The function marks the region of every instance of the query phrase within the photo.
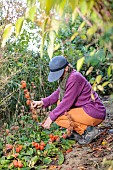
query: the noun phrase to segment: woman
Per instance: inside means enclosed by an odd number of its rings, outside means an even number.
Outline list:
[[[43,106],[45,108],[51,105],[60,101],[56,108],[50,112],[49,116],[46,120],[43,125],[44,128],[50,128],[51,122],[55,121],[57,125],[67,128],[69,127],[69,120],[68,120],[66,115],[65,114],[66,112],[71,115],[72,118],[74,122],[74,131],[73,135],[75,140],[77,140],[79,144],[87,144],[89,143],[95,138],[99,135],[99,130],[95,127],[98,125],[105,119],[106,114],[106,110],[102,103],[101,102],[96,92],[92,90],[92,87],[82,74],[73,69],[71,65],[70,65],[65,57],[61,56],[57,56],[53,58],[52,59],[49,64],[50,72],[48,77],[48,81],[51,82],[55,82],[53,81],[59,80],[59,85],[58,89],[49,96],[45,98],[44,98],[40,101],[33,101],[33,104],[32,102],[34,108],[38,106],[39,107]]]

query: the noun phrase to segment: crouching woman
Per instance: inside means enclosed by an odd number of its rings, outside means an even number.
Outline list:
[[[92,88],[90,84],[82,74],[74,69],[73,68],[68,62],[66,58],[62,56],[57,56],[53,58],[52,58],[49,64],[50,72],[48,77],[48,81],[51,82],[57,81],[59,82],[59,86],[57,90],[53,92],[50,96],[44,98],[40,101],[33,101],[32,105],[33,105],[34,108],[38,106],[42,106],[46,108],[47,107],[56,103],[58,103],[56,108],[50,112],[49,117],[48,117],[43,125],[44,128],[50,128],[50,126],[53,121],[58,125],[62,127],[67,128],[71,125],[70,124],[69,120],[65,114],[67,112],[71,117],[74,123],[73,131],[72,135],[74,139],[78,141],[79,144],[87,144],[89,143],[95,138],[99,135],[99,131],[98,126],[105,118],[106,114],[106,110],[100,99],[98,95]]]

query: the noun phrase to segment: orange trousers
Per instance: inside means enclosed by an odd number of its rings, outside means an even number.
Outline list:
[[[83,134],[87,127],[88,126],[96,126],[102,122],[104,120],[94,118],[88,115],[83,109],[84,108],[74,108],[70,110],[66,113],[70,114],[74,124],[74,130],[81,135]],[[60,116],[56,119],[55,123],[60,126],[66,128],[68,128],[70,125],[70,123],[67,117],[68,116],[63,115],[61,116]]]

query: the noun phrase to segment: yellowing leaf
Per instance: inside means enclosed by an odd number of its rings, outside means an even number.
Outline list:
[[[110,82],[109,87],[112,88],[113,86]]]
[[[49,13],[53,6],[54,6],[55,2],[54,0],[46,0],[45,3],[46,1],[45,6],[46,10],[45,8],[47,15]]]
[[[24,18],[25,17],[22,17],[17,20],[15,25],[16,29],[16,38],[18,36],[21,30],[23,24]]]
[[[88,9],[89,11],[93,8],[94,4],[94,0],[91,0],[87,2]]]
[[[87,30],[87,34],[89,37],[93,37],[91,36],[97,31],[97,27],[98,26],[94,25]]]
[[[97,87],[95,83],[94,83],[92,87],[95,92],[97,89]]]
[[[75,38],[75,37],[80,33],[76,32],[71,36],[70,41],[74,40]]]
[[[95,52],[95,51],[94,49],[91,53],[90,51],[90,56],[94,56]]]
[[[102,142],[102,145],[106,145],[107,143],[106,139],[105,141],[104,139]]]
[[[92,66],[87,70],[86,75],[90,74],[93,70],[93,67]]]
[[[77,10],[75,9],[72,14],[72,22],[73,24],[76,18],[77,18],[78,14]]]
[[[54,44],[55,34],[52,30],[49,34],[50,41],[49,44],[47,52],[48,51],[49,58],[51,59],[53,55],[54,48]]]
[[[26,14],[26,18],[31,20],[33,23],[34,21],[37,7],[35,6],[30,7],[32,8],[27,9]]]
[[[58,12],[61,17],[64,11],[64,8],[66,4],[67,0],[61,0],[56,4],[58,5],[57,8],[57,12]]]
[[[56,19],[58,20],[55,19],[52,19],[51,24],[51,28],[53,28],[53,29],[57,34],[59,29],[60,24],[60,20]]]
[[[81,11],[83,14],[84,16],[87,12],[87,1],[83,0],[79,0],[80,7]]]
[[[87,38],[85,34],[81,35],[80,36],[82,40],[87,40]]]
[[[84,62],[85,57],[80,58],[77,62],[77,71],[81,71],[79,70],[81,69]]]
[[[92,89],[91,91],[91,98],[94,102],[95,100],[95,99]]]
[[[96,80],[97,84],[99,84],[102,78],[102,75],[99,75],[97,76],[95,82]]]
[[[85,25],[86,23],[84,22],[86,21],[82,22],[78,29],[78,31],[82,31],[82,29]]]
[[[109,81],[105,82],[101,85],[104,87],[108,85],[109,83]]]
[[[54,47],[54,51],[58,50],[60,48],[60,44],[58,44]]]
[[[2,41],[2,45],[0,46],[4,47],[6,42],[11,35],[12,33],[12,24],[8,24],[7,26],[6,24],[4,31],[2,39],[4,39]]]
[[[80,33],[76,32],[71,36],[70,41],[74,40],[75,38],[75,37]]]
[[[99,85],[97,87],[100,91],[104,91],[104,90],[103,86]]]
[[[54,5],[56,2],[52,0],[39,0],[41,9],[45,10],[46,14],[48,15],[50,11],[54,6]]]
[[[69,0],[69,4],[73,11],[74,11],[77,6],[78,6],[79,0]]]

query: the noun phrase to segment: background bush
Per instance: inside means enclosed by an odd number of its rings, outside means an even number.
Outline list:
[[[50,60],[48,56],[47,51],[48,41],[49,37],[48,36],[44,47],[44,51],[43,58],[41,58],[38,50],[40,42],[40,31],[35,24],[29,22],[25,24],[28,26],[22,32],[17,40],[15,40],[13,35],[7,43],[7,44],[2,53],[1,67],[1,71],[0,75],[1,77],[0,100],[0,108],[1,124],[4,119],[8,121],[15,117],[20,113],[20,109],[22,105],[26,106],[23,94],[20,89],[20,82],[23,80],[27,81],[28,89],[34,93],[33,99],[39,100],[43,97],[50,95],[58,86],[57,82],[53,83],[48,83],[47,79],[49,71],[48,64]],[[103,39],[99,39],[95,34],[89,41],[86,32],[86,28],[81,29],[82,19],[79,17],[73,25],[70,18],[67,23],[62,25],[57,35],[55,42],[55,46],[60,44],[59,48],[54,51],[54,56],[61,55],[66,56],[69,61],[74,67],[76,70],[76,63],[81,57],[85,57],[84,63],[80,71],[88,80],[93,85],[97,76],[101,74],[102,78],[101,81],[97,84],[101,84],[107,81],[106,85],[103,90],[96,89],[100,95],[109,95],[111,91],[113,84],[113,76],[112,78],[113,70],[113,59],[111,53],[105,49],[102,43]],[[34,41],[34,45],[30,51],[29,47],[30,47],[29,43],[31,40]],[[79,34],[72,39],[73,33],[79,30]],[[31,83],[34,82],[36,88],[32,89]],[[87,75],[87,71],[93,66],[93,70],[88,73]],[[33,31],[37,29],[37,31],[34,36]],[[37,46],[37,50],[33,49]],[[26,107],[26,112],[29,109]],[[29,30],[32,30],[30,33]]]

